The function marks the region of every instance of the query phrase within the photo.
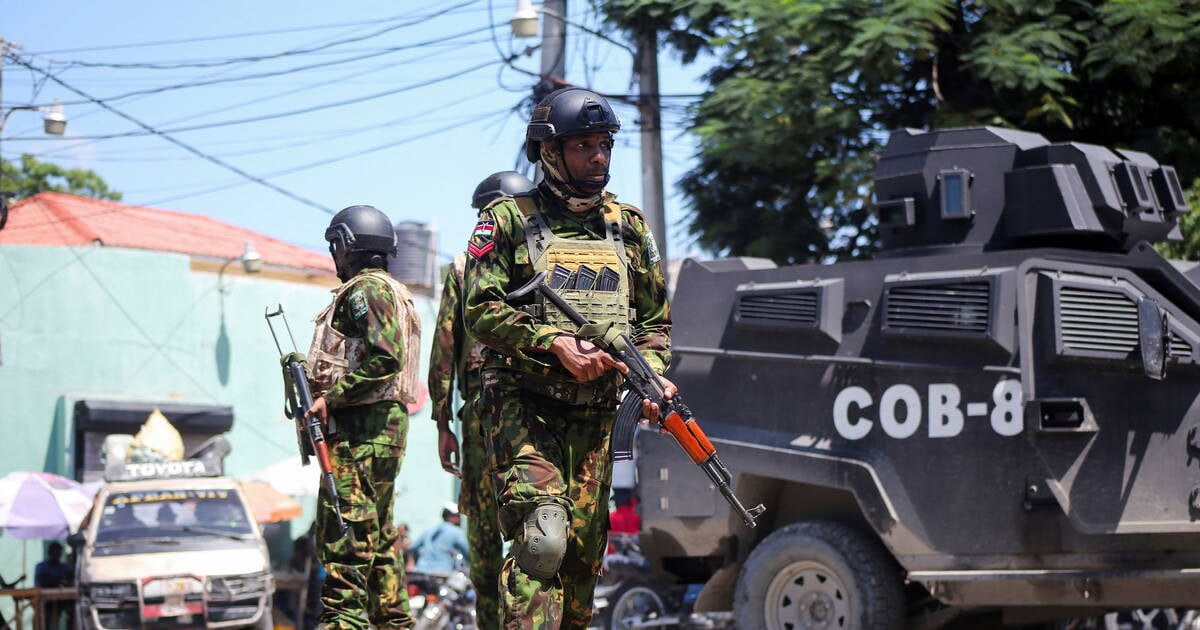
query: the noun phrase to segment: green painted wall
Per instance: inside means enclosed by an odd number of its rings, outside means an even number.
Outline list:
[[[277,352],[263,316],[267,307],[284,306],[301,351],[306,351],[312,332],[311,318],[330,300],[329,290],[318,286],[227,273],[219,291],[217,274],[191,270],[187,255],[98,247],[67,248],[0,245],[0,431],[0,475],[19,470],[45,470],[73,478],[74,444],[73,408],[77,400],[94,398],[232,406],[235,424],[226,436],[233,448],[226,460],[226,473],[240,478],[284,458],[298,456],[291,422],[283,416],[282,383]],[[440,520],[440,506],[455,496],[454,480],[437,464],[436,433],[427,405],[411,419],[407,454],[397,485],[397,520],[408,522],[414,535]],[[42,541],[19,541],[0,535],[0,575],[9,581],[24,572],[32,585],[33,565],[44,557]],[[414,296],[424,331],[432,330],[437,304],[429,298]],[[303,499],[305,514],[290,524],[294,536],[311,523],[315,499]],[[431,335],[423,334],[423,358],[427,362]]]

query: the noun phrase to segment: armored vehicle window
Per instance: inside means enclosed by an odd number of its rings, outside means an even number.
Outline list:
[[[891,332],[904,331],[928,331],[985,334],[989,331],[991,283],[985,281],[941,283],[889,287],[886,294],[885,329]]]
[[[941,210],[942,219],[963,219],[970,218],[973,214],[970,193],[970,172],[960,169],[953,169],[940,172],[938,177],[941,188],[940,200]]]

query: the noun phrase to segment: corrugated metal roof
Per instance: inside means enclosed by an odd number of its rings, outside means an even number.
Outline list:
[[[334,274],[334,266],[329,256],[205,216],[132,205],[53,192],[41,192],[11,206],[7,226],[0,233],[0,244],[56,246],[73,246],[89,244],[172,252],[217,259],[240,258],[247,242],[251,242],[267,265],[296,268],[321,275]]]

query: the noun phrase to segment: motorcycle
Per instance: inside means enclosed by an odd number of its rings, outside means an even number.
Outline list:
[[[473,585],[465,572],[457,570],[447,575],[427,573],[411,572],[407,573],[408,583],[409,603],[416,623],[413,630],[477,630],[475,609],[476,595]]]

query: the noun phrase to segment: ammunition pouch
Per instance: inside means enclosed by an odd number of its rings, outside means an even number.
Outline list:
[[[617,402],[617,386],[607,379],[603,379],[603,383],[580,383],[553,376],[545,376],[515,371],[506,371],[523,391],[569,405],[593,405]]]
[[[517,309],[530,315],[540,323],[546,323],[544,304],[538,303],[534,303],[517,307]],[[635,321],[637,313],[636,309],[630,308],[628,312],[629,321]]]

